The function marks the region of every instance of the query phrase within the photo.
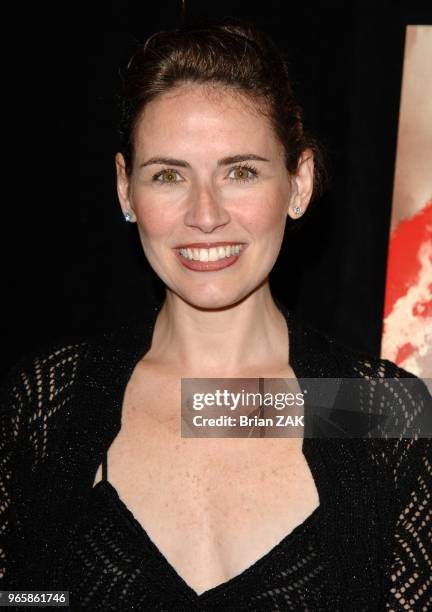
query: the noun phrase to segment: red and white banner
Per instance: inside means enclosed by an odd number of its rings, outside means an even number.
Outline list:
[[[381,356],[394,362],[422,378],[432,378],[432,26],[407,26],[406,36],[394,186],[386,281],[383,333],[381,351]]]

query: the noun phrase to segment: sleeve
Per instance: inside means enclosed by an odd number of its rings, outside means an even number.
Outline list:
[[[8,582],[12,553],[20,533],[16,499],[17,490],[16,479],[20,469],[23,469],[22,462],[24,454],[22,445],[27,422],[28,407],[32,399],[32,387],[28,373],[30,370],[29,357],[24,357],[13,366],[2,380],[0,387],[0,536],[0,589],[6,588],[5,582]]]
[[[33,576],[21,576],[28,564],[30,543],[39,538],[39,516],[35,512],[33,496],[39,495],[38,491],[41,475],[51,468],[51,454],[68,419],[68,412],[71,400],[76,392],[76,381],[85,365],[89,345],[86,339],[76,340],[63,338],[23,355],[9,371],[0,384],[0,589],[20,589],[24,583],[29,589]],[[46,503],[43,495],[41,503]]]
[[[430,423],[432,419],[432,398],[425,383],[420,379],[398,367],[398,376],[410,378],[410,384],[406,385],[401,381],[399,391],[404,399],[403,404],[406,408],[404,418],[408,420],[418,419],[422,424],[421,430],[427,437],[414,436],[396,439],[393,448],[392,467],[396,506],[390,544],[390,566],[388,574],[388,587],[385,594],[386,610],[392,612],[409,611],[416,612],[432,610],[432,539],[431,535],[432,503],[432,444]]]

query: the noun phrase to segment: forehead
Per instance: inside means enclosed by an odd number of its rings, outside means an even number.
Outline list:
[[[165,153],[172,153],[172,146],[191,153],[198,152],[202,155],[204,151],[216,154],[230,152],[240,148],[249,150],[256,147],[258,152],[276,155],[282,154],[283,148],[268,118],[262,111],[262,106],[240,92],[218,85],[182,84],[155,98],[147,104],[140,116],[135,129],[134,140],[136,153],[145,155],[150,152]]]

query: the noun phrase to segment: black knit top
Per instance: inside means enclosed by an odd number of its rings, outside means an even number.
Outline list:
[[[140,322],[132,321],[116,329],[77,342],[60,343],[22,358],[8,374],[1,388],[1,521],[0,589],[46,590],[70,590],[70,609],[99,611],[242,611],[300,611],[359,612],[411,610],[415,612],[432,610],[432,549],[431,540],[432,446],[430,438],[355,439],[303,438],[303,452],[315,481],[321,503],[312,514],[263,556],[237,576],[198,595],[173,568],[132,515],[106,477],[93,487],[96,471],[121,427],[121,410],[126,385],[138,360],[149,350],[158,308]],[[288,323],[290,363],[297,377],[374,377],[394,379],[381,387],[379,401],[399,414],[401,422],[413,422],[418,414],[432,413],[432,399],[424,382],[389,361],[356,352],[303,322],[299,316],[279,305]],[[408,390],[403,378],[415,379]],[[368,399],[362,409],[368,411]]]

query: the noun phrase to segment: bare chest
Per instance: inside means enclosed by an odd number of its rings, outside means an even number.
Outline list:
[[[157,376],[146,376],[146,384],[135,372],[127,387],[123,405],[121,430],[108,450],[108,479],[123,501],[166,559],[192,588],[199,593],[222,583],[241,572],[267,553],[318,507],[319,497],[310,469],[303,454],[301,438],[212,438],[182,438],[180,424],[180,380],[160,381]],[[101,479],[101,465],[95,476],[95,483]],[[293,373],[287,370],[287,377]]]

